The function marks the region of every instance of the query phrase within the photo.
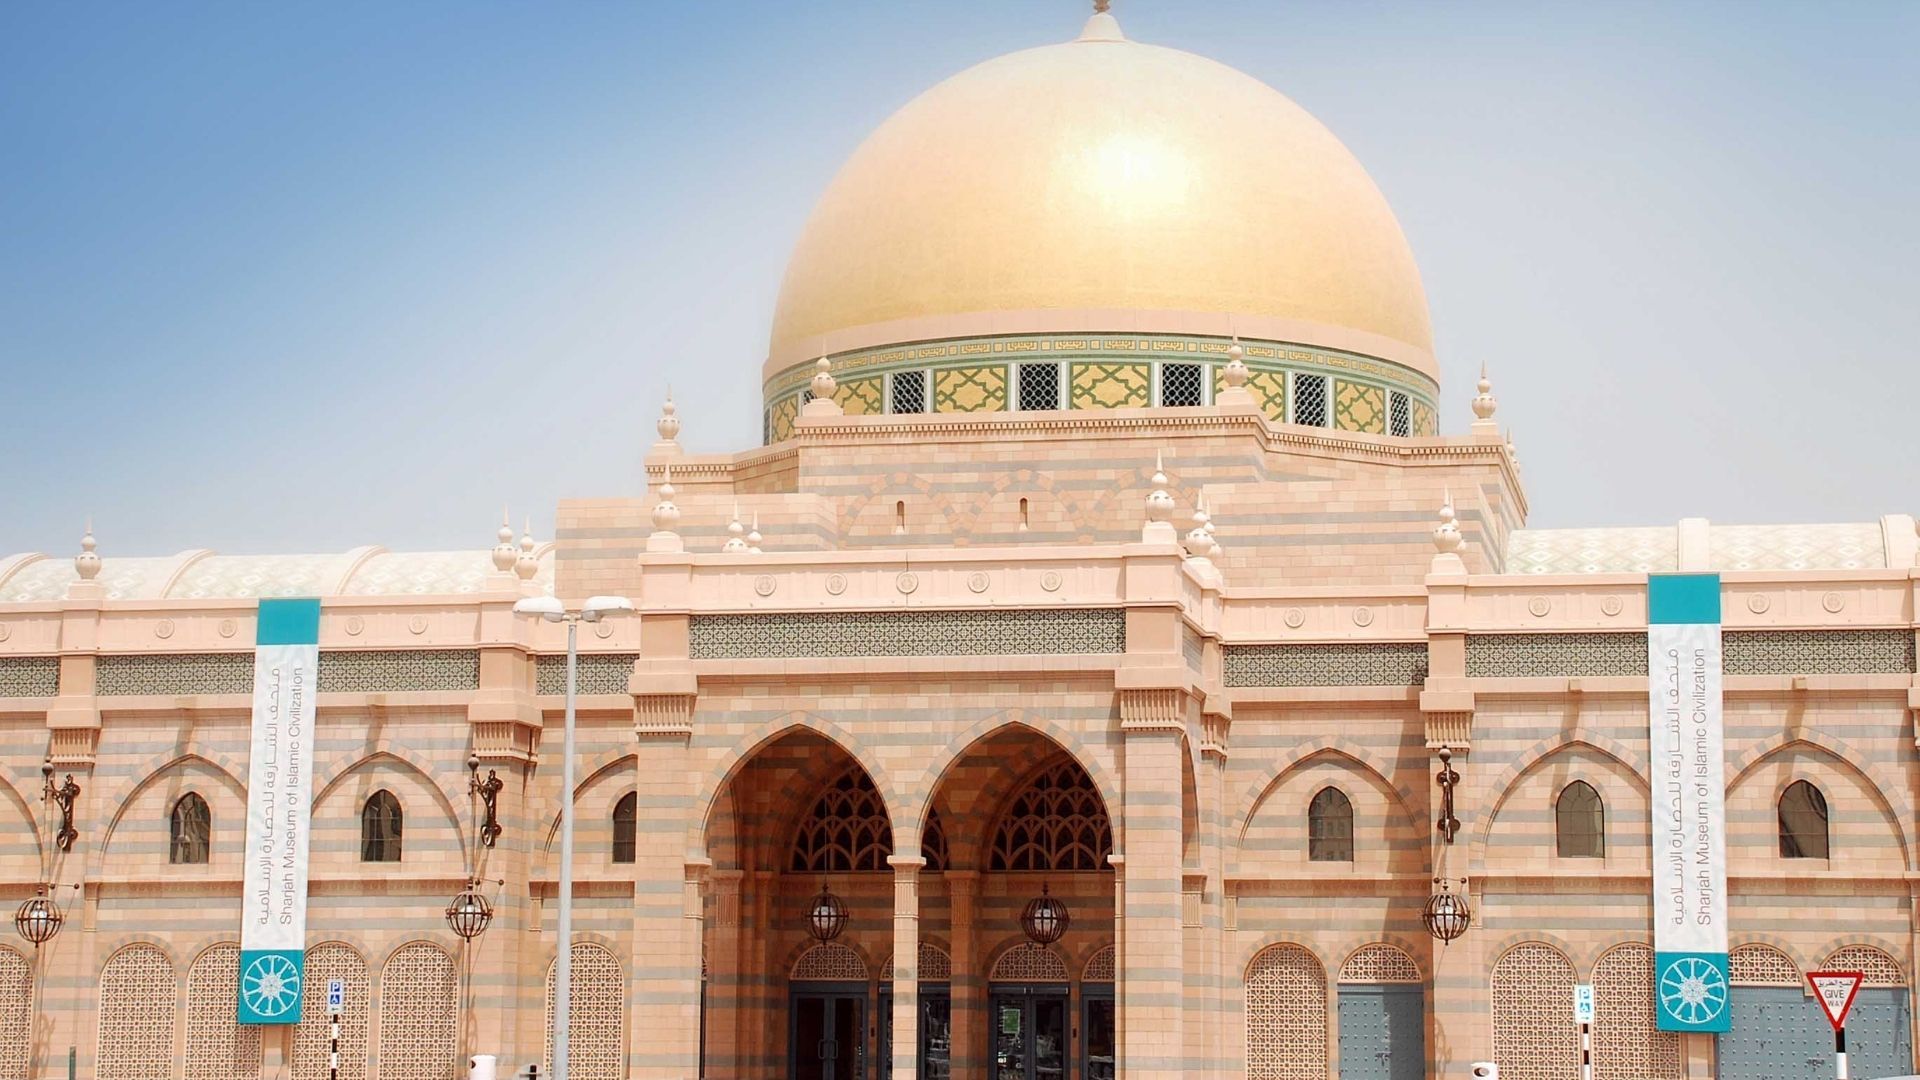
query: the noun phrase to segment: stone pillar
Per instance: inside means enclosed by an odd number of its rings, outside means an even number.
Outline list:
[[[706,929],[703,963],[706,1009],[704,1059],[706,1076],[711,1080],[735,1080],[744,1076],[741,1038],[744,1022],[740,993],[744,982],[741,976],[742,922],[741,901],[742,872],[735,869],[709,871],[709,881],[713,897],[713,919]]]
[[[1226,737],[1231,718],[1222,712],[1204,711],[1199,782],[1201,867],[1206,876],[1202,921],[1203,958],[1207,979],[1202,1005],[1204,1074],[1213,1078],[1226,1075],[1226,1022],[1230,1013],[1229,998],[1238,976],[1226,970],[1228,947],[1225,925],[1225,807]]]
[[[949,870],[944,875],[948,889],[951,915],[951,1058],[953,1075],[961,1080],[978,1080],[987,1076],[987,1064],[982,1057],[986,1035],[986,984],[979,964],[978,943],[974,928],[979,876],[975,870]]]
[[[1121,721],[1124,738],[1123,798],[1126,875],[1122,906],[1127,935],[1117,991],[1119,1013],[1125,1017],[1124,1043],[1128,1074],[1134,1080],[1182,1077],[1186,1070],[1181,1016],[1184,991],[1182,823],[1183,717],[1188,698],[1178,690],[1144,689],[1121,692]]]
[[[888,860],[895,873],[892,1003],[892,1064],[894,1080],[916,1080],[918,1060],[917,1050],[919,915],[919,874],[926,861],[917,855],[894,855]]]
[[[704,917],[704,876],[710,863],[686,859],[686,841],[692,793],[688,753],[693,695],[641,691],[653,681],[636,672],[632,685],[636,702],[637,791],[640,806],[649,808],[637,818],[632,939],[636,944],[628,990],[628,1076],[633,1080],[684,1080],[697,1076],[699,1055],[700,952]]]

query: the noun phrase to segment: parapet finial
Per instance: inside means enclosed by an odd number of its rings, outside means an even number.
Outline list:
[[[81,580],[91,581],[96,578],[101,568],[101,558],[96,554],[97,544],[89,517],[81,543],[82,551],[76,556],[74,562],[75,568]]]
[[[746,537],[749,553],[756,554],[762,554],[762,538],[759,527],[757,510],[753,516],[752,525]]]
[[[1487,421],[1492,419],[1497,409],[1497,401],[1491,391],[1491,383],[1483,361],[1477,385],[1477,394],[1472,402],[1472,408],[1478,420]]]
[[[676,552],[684,550],[683,542],[675,529],[681,518],[681,512],[674,500],[676,492],[671,480],[671,464],[663,466],[663,479],[658,491],[658,499],[650,514],[655,531],[647,539],[646,550],[650,552]]]
[[[516,554],[508,509],[503,505],[502,522],[497,532],[497,542],[491,553],[492,564],[497,572],[510,572],[515,568]]]
[[[727,527],[729,538],[725,541],[721,550],[726,553],[746,553],[750,550],[744,537],[745,528],[742,522],[738,502],[734,504],[732,517]]]
[[[531,582],[538,572],[538,562],[534,554],[536,545],[531,533],[531,522],[530,516],[524,519],[524,527],[520,542],[520,551],[513,568],[515,573],[522,581]]]
[[[1149,543],[1178,544],[1179,536],[1170,521],[1175,507],[1174,499],[1165,488],[1169,482],[1164,470],[1163,454],[1157,451],[1154,472],[1150,478],[1152,488],[1145,500],[1146,521],[1142,530],[1142,542]]]
[[[662,442],[675,442],[681,429],[681,422],[677,415],[677,407],[673,399],[670,385],[661,408],[661,415],[656,424],[656,429]]]
[[[1439,521],[1432,533],[1433,544],[1440,554],[1456,554],[1462,545],[1463,540],[1457,525],[1456,514],[1451,498],[1450,489],[1448,489],[1438,515]]]

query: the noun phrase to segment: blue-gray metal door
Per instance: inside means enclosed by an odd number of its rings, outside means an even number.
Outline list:
[[[1818,1003],[1799,988],[1733,987],[1731,992],[1732,1030],[1718,1038],[1718,1080],[1804,1080],[1834,1074],[1833,1033]],[[1909,999],[1906,989],[1862,988],[1847,1021],[1850,1074],[1856,1080],[1909,1075],[1913,1070]]]
[[[1339,1058],[1341,1080],[1424,1080],[1426,1064],[1424,1002],[1423,987],[1411,984],[1342,984],[1338,996]]]

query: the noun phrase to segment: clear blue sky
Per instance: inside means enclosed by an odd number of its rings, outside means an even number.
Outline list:
[[[985,57],[1074,35],[1089,6],[1074,0],[789,3],[446,4],[6,4],[0,17],[0,551],[73,551],[84,516],[93,514],[105,554],[158,554],[195,546],[261,552],[488,545],[503,501],[547,536],[557,498],[635,493],[663,386],[672,381],[692,450],[735,450],[758,441],[758,371],[784,259],[815,197],[867,130],[926,86]],[[1537,526],[1662,523],[1689,514],[1729,521],[1857,520],[1920,509],[1920,362],[1920,3],[1433,3],[1428,0],[1115,0],[1130,37],[1206,53],[1268,81],[1323,119],[1367,165],[1402,218],[1427,283],[1447,386],[1446,431],[1465,431],[1474,370],[1487,361],[1519,447]],[[1676,455],[1698,463],[1686,489],[1646,489],[1654,465]],[[267,484],[302,493],[296,504],[261,497]]]

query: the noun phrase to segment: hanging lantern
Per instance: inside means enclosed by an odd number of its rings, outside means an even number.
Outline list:
[[[37,947],[53,938],[59,931],[65,919],[55,903],[47,896],[43,887],[39,894],[23,903],[17,911],[14,920],[16,928],[22,937],[31,942]]]
[[[1027,904],[1020,918],[1022,928],[1029,940],[1036,945],[1045,946],[1058,942],[1070,925],[1070,915],[1065,904],[1049,895],[1048,885],[1043,884],[1042,894]]]
[[[845,904],[823,881],[822,889],[810,902],[807,913],[808,932],[819,942],[829,942],[837,938],[843,930],[848,919],[848,910]]]
[[[445,911],[446,922],[454,933],[464,940],[471,941],[485,931],[490,924],[493,914],[491,907],[486,898],[473,887],[456,896]]]
[[[1465,897],[1452,891],[1451,881],[1438,877],[1435,881],[1438,888],[1430,897],[1423,912],[1422,919],[1430,935],[1435,939],[1444,943],[1450,942],[1462,936],[1470,926],[1471,914],[1470,905]]]

